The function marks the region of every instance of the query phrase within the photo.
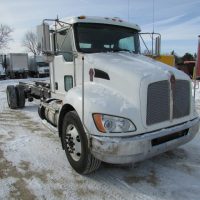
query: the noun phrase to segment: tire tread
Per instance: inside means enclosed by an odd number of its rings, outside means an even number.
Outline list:
[[[101,161],[97,159],[90,153],[89,152],[87,166],[83,174],[89,174],[95,171],[100,167],[101,163]]]

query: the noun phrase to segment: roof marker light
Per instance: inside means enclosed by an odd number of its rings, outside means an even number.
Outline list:
[[[86,16],[79,16],[78,19],[86,19]]]

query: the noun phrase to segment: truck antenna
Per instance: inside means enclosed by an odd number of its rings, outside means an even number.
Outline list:
[[[129,14],[130,8],[130,0],[128,0],[128,23],[130,18],[130,12]]]
[[[153,0],[153,14],[152,18],[153,26],[153,32],[154,34],[154,30],[155,16],[155,0]]]

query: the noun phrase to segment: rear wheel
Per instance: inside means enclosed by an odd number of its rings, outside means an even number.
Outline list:
[[[14,109],[18,108],[17,99],[17,93],[15,88],[16,87],[12,85],[8,85],[7,88],[6,92],[7,96],[7,100],[9,108]]]
[[[16,86],[17,98],[18,108],[23,108],[25,105],[25,98],[24,87],[20,85],[18,85]]]
[[[88,147],[88,140],[85,132],[80,119],[78,115],[75,111],[71,111],[65,115],[62,128],[62,133],[61,138],[63,146],[70,164],[73,168],[75,170],[79,173],[82,174],[88,174],[94,171],[99,168],[101,162],[92,155]]]

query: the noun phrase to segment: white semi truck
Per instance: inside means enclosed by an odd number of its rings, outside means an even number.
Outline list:
[[[6,75],[11,78],[26,78],[28,74],[28,54],[26,53],[11,53],[6,56]]]
[[[32,77],[45,77],[49,76],[49,63],[48,63],[44,61],[44,57],[41,55],[38,55],[34,56],[30,56],[29,59],[29,75]]]
[[[97,169],[102,161],[109,163],[115,163],[122,164],[140,161],[175,148],[193,139],[199,129],[199,119],[192,94],[192,87],[190,78],[182,72],[140,54],[140,26],[114,18],[106,18],[81,16],[58,20],[49,20],[55,23],[50,29],[46,19],[38,29],[38,37],[47,60],[50,62],[50,84],[42,82],[36,82],[31,84],[21,83],[16,86],[9,85],[7,89],[8,103],[10,108],[24,107],[25,99],[40,98],[41,102],[38,111],[41,118],[48,126],[57,131],[69,162],[76,171],[81,174],[88,174]]]

